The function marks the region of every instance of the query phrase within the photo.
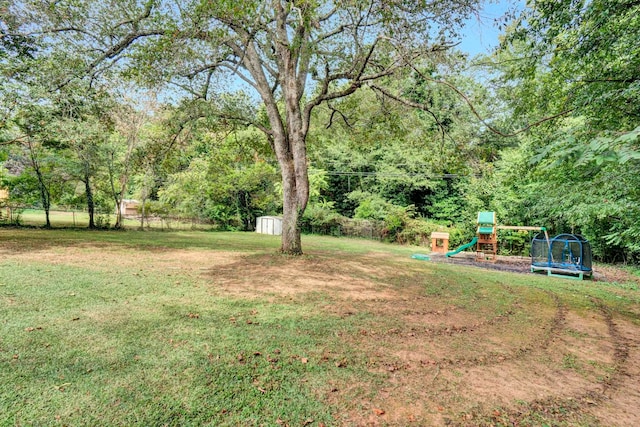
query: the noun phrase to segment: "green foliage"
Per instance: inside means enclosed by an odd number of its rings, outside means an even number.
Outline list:
[[[334,208],[334,202],[312,203],[306,209],[301,222],[301,228],[303,232],[317,234],[339,236],[343,234],[342,225],[346,218],[339,214]]]
[[[259,147],[262,141],[257,133],[249,131],[239,131],[222,140],[215,135],[204,133],[198,136],[186,158],[186,167],[169,175],[166,182],[158,192],[159,200],[170,207],[179,216],[205,219],[216,223],[223,229],[252,230],[255,225],[255,217],[276,213],[278,206],[277,192],[274,185],[277,181],[277,173],[274,167],[267,163],[259,154]]]
[[[605,260],[627,261],[638,259],[638,199],[640,146],[638,142],[638,74],[640,54],[628,44],[640,36],[637,2],[601,0],[587,2],[568,0],[559,2],[532,2],[509,30],[501,47],[493,56],[499,76],[496,82],[502,86],[498,94],[513,110],[513,121],[521,126],[534,122],[542,123],[517,138],[518,148],[502,150],[493,170],[468,187],[467,198],[474,206],[484,206],[496,211],[501,223],[548,226],[551,233],[570,232],[581,233],[591,241],[595,256]],[[541,118],[554,116],[561,119],[540,122]]]
[[[430,247],[431,243],[431,233],[437,231],[441,232],[444,231],[449,233],[449,246],[453,248],[468,242],[468,238],[464,230],[456,227],[448,227],[442,223],[418,218],[414,219],[409,219],[402,228],[396,235],[396,243]]]
[[[548,92],[551,100],[566,101],[576,110],[574,114],[586,117],[591,125],[597,128],[603,128],[627,130],[637,125],[637,118],[640,111],[636,102],[639,92],[637,71],[640,67],[640,51],[630,48],[640,37],[640,5],[630,0],[599,0],[587,2],[574,0],[558,2],[537,2],[524,12],[520,20],[520,24],[512,34],[512,39],[522,40],[526,43],[530,61],[537,61],[541,72],[535,77],[531,74],[525,76],[527,84],[534,84],[532,78],[542,77],[542,87],[557,89],[557,93]],[[521,67],[525,70],[534,68]]]

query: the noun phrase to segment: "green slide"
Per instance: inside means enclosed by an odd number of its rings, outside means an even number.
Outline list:
[[[450,252],[448,252],[444,255],[447,257],[450,257],[455,255],[468,248],[471,247],[476,244],[478,239],[477,236],[472,239],[472,241],[467,244],[463,245],[459,247],[455,250]]]

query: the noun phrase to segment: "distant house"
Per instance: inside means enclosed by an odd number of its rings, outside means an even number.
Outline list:
[[[139,215],[138,209],[140,205],[141,205],[139,201],[131,199],[123,199],[121,202],[121,207],[120,209],[123,217],[134,217]]]
[[[0,206],[6,206],[6,217],[9,218],[11,217],[11,213],[10,208],[8,204],[9,200],[9,193],[8,189],[2,188],[0,188]],[[3,216],[3,212],[1,210],[0,212],[0,218],[4,217]]]

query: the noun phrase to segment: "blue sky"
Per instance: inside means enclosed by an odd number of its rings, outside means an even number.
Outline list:
[[[500,0],[486,5],[481,12],[479,18],[473,18],[469,20],[463,31],[463,37],[459,49],[472,55],[483,53],[487,53],[499,44],[498,37],[500,33],[494,21],[504,16],[509,7],[516,6],[519,10],[524,7],[525,0]]]

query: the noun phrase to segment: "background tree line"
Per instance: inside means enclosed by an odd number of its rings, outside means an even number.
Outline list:
[[[377,224],[383,238],[404,243],[420,243],[434,229],[450,229],[454,245],[472,238],[477,211],[495,210],[502,225],[545,225],[553,233],[576,232],[591,240],[597,258],[612,261],[640,261],[640,50],[640,5],[633,1],[565,1],[535,2],[507,22],[501,44],[492,54],[471,58],[447,44],[396,68],[397,49],[381,45],[376,67],[386,71],[365,84],[353,76],[332,80],[328,90],[314,85],[296,101],[301,105],[323,98],[311,111],[304,139],[308,172],[308,204],[295,223],[302,230],[331,233],[364,220]],[[85,205],[88,212],[112,212],[123,198],[139,198],[148,214],[180,216],[210,221],[222,229],[252,230],[257,215],[282,214],[284,193],[282,163],[275,153],[269,107],[243,88],[205,74],[190,74],[179,66],[185,53],[163,37],[122,59],[139,65],[120,69],[107,62],[98,65],[86,51],[69,54],[73,42],[35,31],[19,12],[44,13],[26,2],[4,2],[0,60],[0,138],[3,166],[1,177],[14,202],[36,204],[46,210],[55,205]],[[505,231],[502,251],[524,251],[531,236]],[[195,4],[190,16],[196,26],[198,17],[242,12],[233,10],[206,10]],[[323,57],[327,67],[349,66],[365,59]],[[314,20],[325,10],[308,5],[310,29],[323,24]],[[316,65],[309,65],[308,76],[332,77]],[[281,88],[272,92],[277,106],[288,103]],[[218,85],[215,97],[200,90],[208,85]],[[290,12],[304,17],[306,1]],[[167,27],[166,11],[153,19]],[[163,80],[174,80],[170,91],[159,84]],[[268,17],[271,11],[247,7]],[[460,7],[473,8],[475,2],[460,2]],[[382,14],[388,28],[396,21]],[[325,97],[345,90],[349,96]],[[51,47],[64,41],[67,50]],[[454,15],[461,18],[466,12],[460,9]],[[73,10],[80,16],[87,10]]]

